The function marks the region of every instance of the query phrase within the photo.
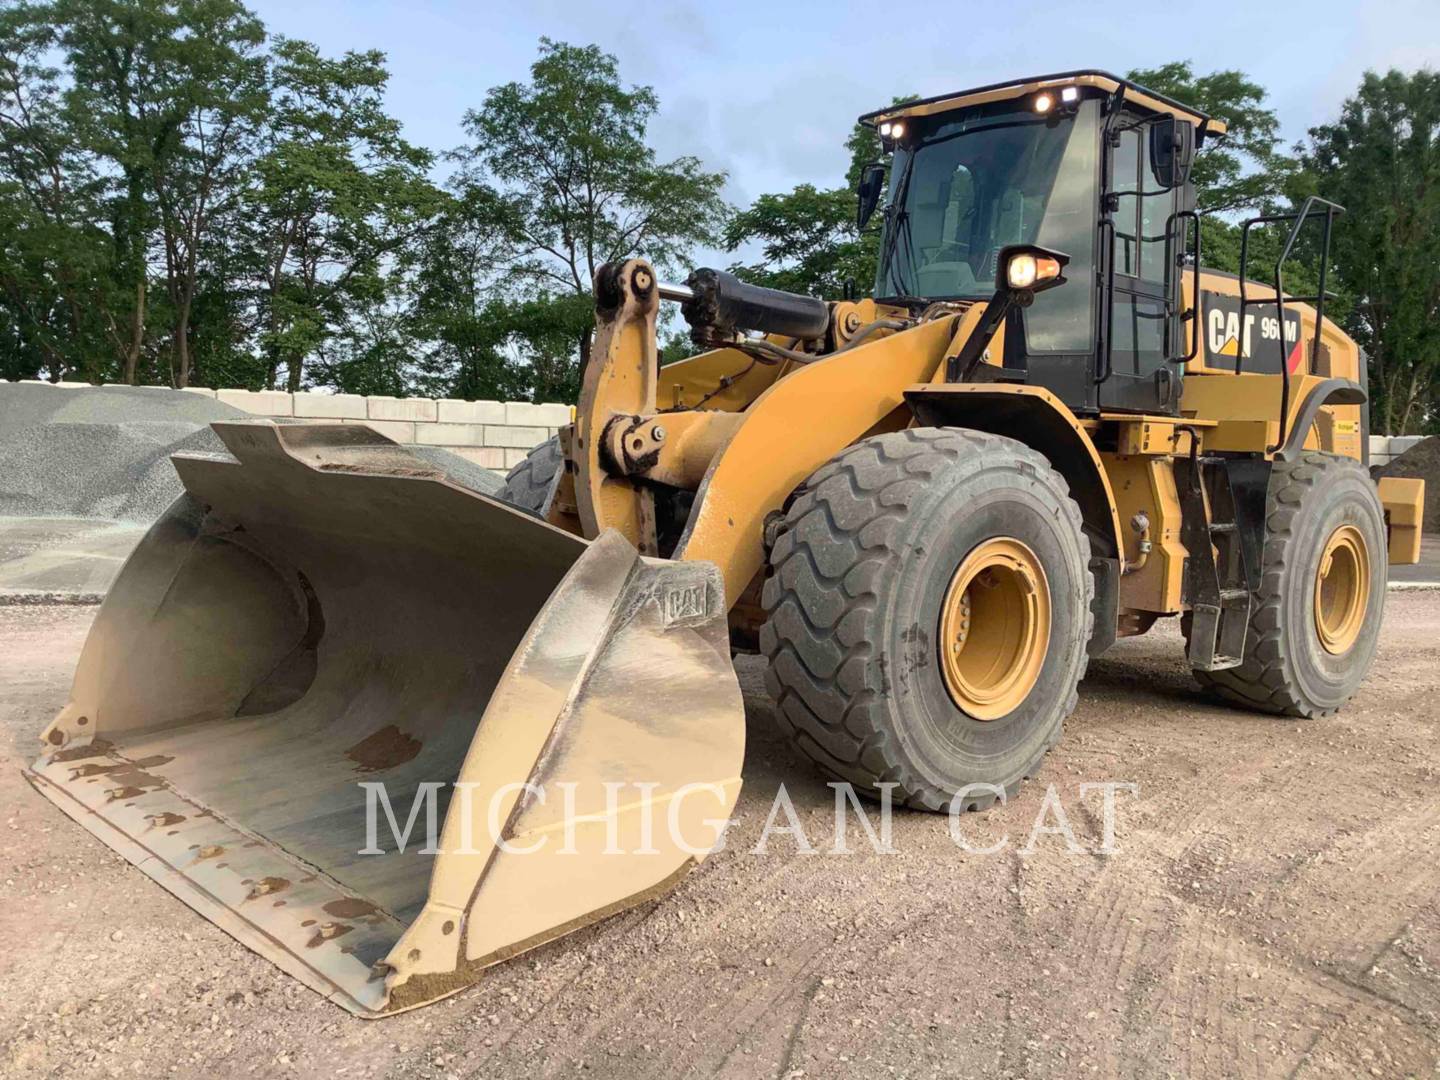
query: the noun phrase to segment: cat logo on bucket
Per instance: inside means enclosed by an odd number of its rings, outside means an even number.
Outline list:
[[[1204,321],[1207,361],[1214,366],[1233,367],[1238,356],[1242,371],[1278,373],[1282,354],[1289,370],[1293,373],[1298,369],[1303,355],[1299,312],[1284,311],[1283,346],[1280,319],[1273,303],[1249,304],[1242,314],[1239,298],[1206,291],[1204,295]]]
[[[663,590],[661,601],[664,624],[667,628],[679,625],[688,625],[696,620],[703,619],[708,615],[707,589],[704,581],[668,583]]]

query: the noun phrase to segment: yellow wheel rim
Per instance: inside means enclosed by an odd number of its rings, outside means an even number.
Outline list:
[[[1370,589],[1370,567],[1368,551],[1362,534],[1352,524],[1336,528],[1327,541],[1317,570],[1314,594],[1314,617],[1319,640],[1327,652],[1337,655],[1347,652],[1358,638],[1368,605]]]
[[[1009,714],[1023,702],[1037,681],[1047,653],[1051,624],[1051,598],[1043,568],[1032,549],[1014,538],[1000,537],[982,542],[965,556],[953,576],[942,604],[938,642],[939,662],[947,689],[956,706],[978,720],[993,720]]]

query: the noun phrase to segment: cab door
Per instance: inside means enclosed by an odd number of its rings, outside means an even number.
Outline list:
[[[1125,112],[1118,117],[1108,148],[1107,193],[1108,224],[1102,226],[1102,247],[1109,262],[1104,273],[1105,293],[1101,299],[1105,314],[1096,375],[1101,409],[1131,412],[1174,413],[1178,408],[1180,388],[1178,373],[1168,361],[1169,343],[1174,340],[1179,304],[1174,230],[1180,189],[1166,189],[1158,183],[1149,164],[1148,118]]]

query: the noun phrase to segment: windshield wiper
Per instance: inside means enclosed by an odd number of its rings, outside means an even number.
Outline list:
[[[900,210],[896,215],[887,247],[886,260],[887,280],[902,296],[906,291],[908,285],[899,271],[898,261],[895,257],[899,251],[898,238],[902,230],[905,235],[904,251],[913,267],[913,249],[911,235],[911,216],[907,210]]]
[[[906,250],[910,251],[913,263],[913,249],[910,235],[910,215],[906,207],[909,183],[913,172],[916,154],[912,152],[907,156],[904,168],[895,186],[895,195],[888,209],[886,244],[882,257],[882,265],[888,282],[902,294],[906,293],[906,283],[898,278],[894,258],[897,248],[899,235],[902,229],[906,234]]]

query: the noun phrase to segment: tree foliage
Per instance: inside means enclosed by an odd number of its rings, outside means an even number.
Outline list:
[[[1169,63],[1156,68],[1131,70],[1127,78],[1227,123],[1227,134],[1208,139],[1192,170],[1198,209],[1207,214],[1230,214],[1262,211],[1273,204],[1291,167],[1291,160],[1279,152],[1279,119],[1275,112],[1265,106],[1266,90],[1238,70],[1221,70],[1198,76],[1189,60]]]
[[[724,231],[724,245],[730,252],[758,244],[761,257],[757,263],[732,265],[731,270],[743,279],[768,287],[835,300],[853,291],[854,295],[869,295],[873,288],[879,254],[879,228],[873,224],[862,230],[857,225],[855,188],[865,164],[888,162],[877,133],[868,126],[856,123],[845,143],[850,158],[843,185],[825,189],[802,183],[788,193],[760,195],[751,206],[735,215]],[[893,99],[896,105],[913,99],[913,95]]]
[[[728,210],[719,194],[724,177],[691,156],[660,162],[644,136],[659,103],[653,89],[623,83],[615,59],[597,48],[543,41],[529,81],[496,86],[464,120],[469,143],[447,156],[454,171],[448,186],[435,183],[436,154],[407,142],[383,102],[388,75],[382,53],[372,50],[330,57],[308,42],[272,37],[237,0],[39,0],[0,8],[0,375],[300,389],[313,385],[371,393],[425,393],[573,399],[592,323],[590,283],[599,263],[643,253],[665,270],[677,270],[692,245],[715,242]]]
[[[1353,300],[1347,328],[1370,353],[1373,420],[1380,431],[1396,434],[1437,428],[1436,396],[1440,388],[1440,73],[1424,70],[1409,75],[1393,70],[1382,75],[1368,72],[1356,94],[1343,103],[1338,121],[1314,128],[1300,158],[1305,171],[1294,190],[1295,198],[1315,192],[1346,207],[1334,228],[1333,271]]]
[[[24,6],[0,9],[0,375],[14,379],[44,372],[54,380],[72,372],[88,378],[102,373],[97,359],[119,346],[111,313],[120,301],[112,268],[111,237],[103,225],[105,188],[94,157],[72,136],[61,73],[49,61],[59,42],[56,28]]]
[[[190,320],[203,260],[217,221],[235,195],[248,144],[265,112],[264,31],[258,20],[234,0],[60,0],[31,8],[34,17],[53,24],[71,78],[66,93],[66,120],[72,136],[94,159],[109,182],[105,199],[115,251],[112,271],[127,300],[114,321],[124,329],[119,360],[124,381],[135,382],[142,362],[151,365],[149,374],[182,386],[190,381]],[[168,349],[146,339],[147,316],[158,300]]]
[[[737,213],[720,197],[725,175],[690,156],[661,161],[646,136],[660,103],[653,88],[625,83],[615,58],[598,48],[542,39],[528,78],[490,88],[463,117],[464,145],[443,155],[409,143],[383,103],[389,72],[375,49],[328,56],[311,43],[272,36],[240,0],[5,0],[0,5],[0,377],[290,388],[325,387],[358,392],[573,401],[594,325],[590,283],[599,264],[642,254],[678,277],[698,245],[735,252],[735,273],[760,284],[830,298],[871,289],[878,252],[877,227],[856,228],[854,185],[864,165],[884,159],[875,131],[857,124],[847,136],[845,177],[762,195]],[[1202,73],[1184,60],[1130,73],[1130,78],[1227,121],[1229,135],[1206,143],[1192,174],[1202,211],[1205,265],[1238,270],[1241,216],[1291,207],[1314,192],[1347,206],[1336,227],[1328,284],[1339,296],[1328,308],[1370,352],[1376,423],[1381,430],[1432,430],[1440,425],[1440,78],[1434,72],[1370,74],[1338,114],[1292,153],[1279,146],[1280,123],[1261,86],[1235,69]],[[1314,292],[1320,252],[1307,237],[1286,269],[1287,286]],[[1253,233],[1250,274],[1269,277],[1285,227]],[[684,335],[670,333],[661,355],[667,363],[689,352]]]
[[[660,164],[643,136],[659,104],[651,87],[622,85],[615,58],[593,46],[578,47],[542,39],[539,59],[532,65],[530,83],[509,83],[488,91],[483,106],[466,114],[464,125],[473,142],[456,154],[466,177],[495,189],[507,238],[517,249],[513,270],[542,285],[587,293],[600,263],[621,260],[641,251],[662,270],[671,269],[693,244],[710,239],[726,211],[719,193],[725,174],[708,171],[692,156]]]
[[[460,167],[450,186],[455,204],[443,227],[444,247],[430,247],[417,307],[420,319],[436,328],[442,348],[450,351],[467,387],[504,389],[549,400],[572,400],[578,392],[579,370],[587,357],[593,320],[590,299],[594,274],[601,264],[643,254],[662,272],[678,270],[692,246],[713,240],[728,211],[719,193],[726,177],[688,156],[661,163],[644,137],[659,101],[651,87],[624,85],[615,58],[594,46],[575,46],[543,39],[528,82],[512,82],[490,89],[480,107],[467,113],[463,123],[470,142],[451,155]],[[514,376],[527,373],[521,388]]]
[[[731,269],[742,278],[767,287],[828,298],[839,298],[849,289],[868,291],[873,282],[878,248],[872,231],[864,234],[856,228],[856,196],[850,186],[821,190],[810,184],[801,184],[788,193],[763,195],[730,222],[724,235],[725,247],[732,252],[747,244],[760,244],[761,260],[753,264],[737,264]]]
[[[254,167],[254,180],[245,194],[245,251],[252,256],[260,348],[265,360],[265,382],[273,385],[282,370],[289,390],[301,388],[307,358],[314,357],[324,368],[321,380],[344,386],[354,363],[336,366],[327,349],[337,338],[352,339],[375,324],[390,281],[387,260],[393,258],[440,212],[442,197],[427,178],[434,156],[402,139],[399,124],[382,109],[387,76],[381,52],[349,53],[337,60],[326,59],[307,42],[279,39],[274,46],[270,120]],[[379,381],[393,389],[404,385],[398,374]],[[361,348],[360,356],[375,356],[373,349]],[[393,337],[393,330],[378,335],[381,341]]]

